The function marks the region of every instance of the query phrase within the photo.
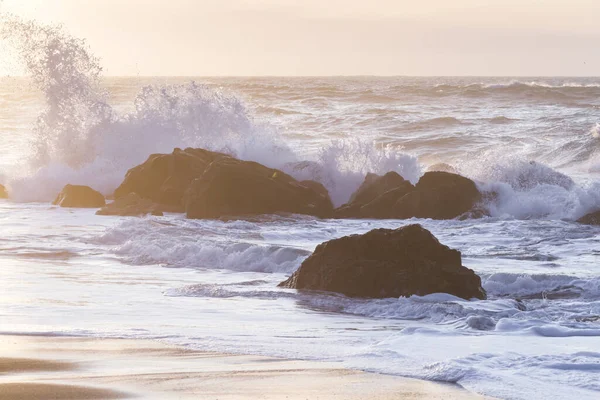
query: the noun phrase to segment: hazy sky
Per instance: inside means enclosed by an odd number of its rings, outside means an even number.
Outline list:
[[[95,54],[101,57],[107,74],[114,75],[424,75],[600,75],[600,0],[219,0],[0,0],[1,9],[46,22],[62,23],[73,34],[87,39]]]

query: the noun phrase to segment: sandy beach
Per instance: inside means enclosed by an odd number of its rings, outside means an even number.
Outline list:
[[[347,370],[335,364],[278,359],[254,356],[218,354],[194,351],[145,340],[96,339],[59,337],[1,336],[0,341],[1,354],[0,363],[0,400],[41,399],[110,399],[134,398],[155,399],[322,399],[330,400],[340,399],[476,399],[481,397],[470,393],[457,386]]]

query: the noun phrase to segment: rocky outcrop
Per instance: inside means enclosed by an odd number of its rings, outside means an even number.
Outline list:
[[[589,225],[600,225],[600,210],[595,212],[588,214],[581,218],[576,221],[579,223]]]
[[[352,195],[349,202],[351,204],[357,203],[365,205],[390,190],[395,189],[401,186],[408,185],[411,189],[413,186],[397,173],[392,171],[380,176],[372,173],[368,173],[360,187]]]
[[[8,193],[5,187],[5,186],[0,184],[0,199],[7,199],[8,197]]]
[[[73,185],[67,184],[58,195],[52,204],[62,207],[77,208],[99,208],[105,206],[105,198],[101,193],[87,186],[79,185]]]
[[[425,173],[418,182],[414,190],[398,200],[394,206],[393,213],[397,218],[412,218],[453,219],[471,210],[481,199],[481,195],[474,182],[469,179],[456,174],[445,172],[438,171]]]
[[[400,197],[414,189],[414,186],[397,173],[392,171],[382,176],[371,173],[368,173],[360,187],[352,194],[348,203],[335,210],[335,216],[338,218],[380,218],[376,215],[381,214],[381,209],[374,207],[369,207],[365,209],[363,207],[372,202],[379,199],[383,195],[390,191],[394,191],[394,195],[387,195],[385,203],[394,202],[389,198],[394,197]],[[380,217],[385,219],[385,216]]]
[[[116,199],[111,203],[102,208],[96,212],[96,215],[129,216],[138,216],[149,215],[162,216],[161,206],[156,204],[149,199],[145,199],[134,193],[130,193],[122,197]]]
[[[363,183],[352,196],[349,202],[334,212],[327,189],[320,183],[313,181],[298,181],[281,171],[253,162],[239,160],[228,155],[201,149],[176,149],[170,154],[153,154],[146,162],[129,170],[123,182],[114,192],[115,200],[134,193],[156,205],[157,210],[177,212],[186,212],[189,218],[217,218],[279,213],[296,213],[321,217],[397,219],[416,218],[450,219],[484,215],[484,209],[471,212],[481,196],[474,182],[469,179],[453,173],[438,171],[425,173],[415,187],[394,171],[383,175],[368,174]],[[314,163],[305,162],[286,166],[302,175],[306,175],[306,170],[314,171],[316,167]]]
[[[143,163],[129,170],[123,182],[114,192],[115,200],[131,193],[137,193],[140,197],[148,199],[155,203],[163,205],[174,211],[184,212],[183,200],[185,193],[193,180],[201,176],[209,165],[216,159],[229,156],[224,154],[201,149],[187,148],[183,150],[177,148],[170,154],[153,154]]]
[[[359,189],[353,196],[349,203],[335,210],[335,217],[340,218],[368,218],[391,219],[423,218],[442,219],[451,219],[466,215],[477,205],[481,198],[481,194],[472,180],[453,173],[438,171],[424,173],[415,187],[396,173],[391,172],[383,176],[369,174]]]
[[[145,213],[145,205],[151,205],[151,211],[186,212],[189,218],[215,218],[285,212],[307,214],[322,217],[330,216],[333,209],[327,190],[322,184],[312,181],[298,181],[281,171],[269,168],[254,162],[242,161],[225,154],[201,149],[188,148],[184,150],[176,149],[170,154],[155,154],[150,156],[146,162],[129,170],[123,182],[114,192],[115,203],[102,212],[114,215],[127,215]],[[121,211],[118,200],[136,192],[138,198],[150,201],[140,207],[140,213],[128,205]],[[133,198],[127,201],[136,204],[140,201]]]
[[[466,299],[476,298],[485,300],[486,294],[482,287],[480,278],[471,270],[461,265],[461,253],[441,244],[430,232],[419,225],[413,224],[395,230],[383,229],[373,230],[363,235],[353,235],[333,240],[320,244],[313,253],[288,280],[282,282],[279,286],[291,288],[335,292],[354,297],[378,298],[423,295],[440,292],[447,293]]]
[[[201,176],[193,181],[186,194],[185,201],[185,209],[188,218],[200,218],[213,219],[230,216],[242,216],[263,214],[286,213],[306,214],[321,217],[327,217],[331,215],[333,208],[326,190],[323,186],[315,182],[299,182],[290,176],[281,171],[269,168],[256,162],[244,161],[228,157],[222,157],[215,160],[209,165]]]

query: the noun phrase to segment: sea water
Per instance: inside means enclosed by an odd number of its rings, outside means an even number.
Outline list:
[[[412,78],[408,77],[268,78],[102,77],[100,63],[83,43],[58,28],[41,26],[4,16],[2,37],[18,50],[19,58],[31,76],[0,79],[0,177],[11,193],[10,201],[0,201],[0,334],[35,334],[158,339],[197,349],[340,362],[350,368],[455,383],[471,391],[507,399],[599,399],[600,395],[600,228],[577,224],[574,220],[600,207],[600,78]],[[86,184],[109,195],[130,168],[144,161],[150,154],[191,146],[209,148],[285,170],[302,179],[315,179],[325,184],[337,206],[343,204],[369,172],[384,173],[393,169],[414,183],[433,164],[445,163],[499,195],[487,204],[491,217],[467,221],[400,220],[322,220],[304,216],[267,216],[235,221],[188,220],[181,214],[140,218],[95,216],[94,210],[57,208],[49,204],[65,183]],[[443,243],[462,252],[463,264],[480,275],[489,300],[467,301],[445,294],[383,299],[353,299],[329,293],[302,293],[278,287],[322,241],[377,228],[396,228],[420,222]],[[309,168],[294,169],[295,162],[309,160]]]

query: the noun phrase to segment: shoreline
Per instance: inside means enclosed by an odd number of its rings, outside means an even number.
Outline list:
[[[404,399],[484,399],[485,397],[471,393],[457,385],[438,383],[408,378],[349,370],[335,363],[290,360],[259,356],[225,354],[197,351],[169,345],[153,340],[0,335],[0,400],[14,400],[44,398],[61,399],[118,399],[131,398],[154,399],[215,399],[223,400],[284,399],[297,400],[304,399],[341,400],[376,399],[381,400]]]

